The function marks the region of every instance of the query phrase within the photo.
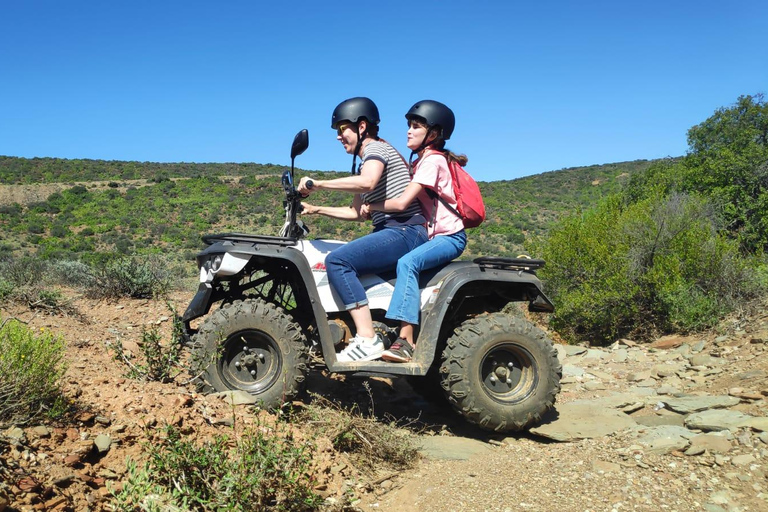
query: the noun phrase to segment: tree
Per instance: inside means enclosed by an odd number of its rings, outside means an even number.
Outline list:
[[[690,129],[688,133],[689,153],[684,160],[682,186],[684,190],[701,193],[719,204],[727,222],[727,229],[740,243],[742,250],[749,252],[763,252],[768,246],[768,105],[761,94],[741,96],[733,106],[719,109],[708,119]]]

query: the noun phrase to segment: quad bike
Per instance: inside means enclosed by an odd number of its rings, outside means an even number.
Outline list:
[[[552,342],[543,331],[519,315],[501,312],[508,303],[526,301],[529,310],[549,312],[554,309],[534,271],[545,263],[541,260],[483,257],[470,261],[455,261],[421,275],[421,320],[414,356],[410,362],[339,362],[335,353],[354,335],[354,324],[326,278],[324,256],[345,242],[330,240],[305,240],[309,230],[298,218],[302,198],[294,186],[294,159],[308,148],[308,131],[298,132],[291,148],[291,169],[281,176],[286,220],[279,237],[231,233],[202,236],[208,246],[196,256],[200,277],[199,289],[182,317],[186,340],[195,353],[202,388],[206,391],[241,390],[253,395],[266,407],[275,408],[297,396],[303,388],[311,350],[321,357],[329,371],[369,375],[407,376],[416,392],[443,394],[458,413],[481,428],[501,432],[525,429],[538,421],[551,408],[560,389],[561,368]],[[393,292],[394,271],[388,275],[361,276],[377,331],[391,341],[399,325],[383,317]],[[190,322],[208,315],[195,330]],[[211,313],[213,304],[221,304]]]

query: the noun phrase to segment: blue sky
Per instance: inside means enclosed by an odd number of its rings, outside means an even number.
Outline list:
[[[458,122],[449,148],[469,155],[468,170],[481,181],[509,179],[568,167],[682,155],[687,151],[686,131],[744,94],[768,93],[767,1],[692,1],[438,1],[332,2],[298,0],[277,2],[243,1],[0,1],[0,155],[170,162],[247,162],[289,164],[289,146],[296,131],[308,127],[311,147],[296,163],[307,169],[348,170],[350,161],[329,126],[332,109],[346,97],[369,95],[379,106],[382,118],[381,135],[405,153],[405,111],[419,99],[435,99],[452,106]]]

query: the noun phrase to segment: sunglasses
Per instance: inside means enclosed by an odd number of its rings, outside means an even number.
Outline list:
[[[342,124],[337,125],[337,132],[340,137],[346,129],[351,129],[354,125],[354,123],[346,123]]]

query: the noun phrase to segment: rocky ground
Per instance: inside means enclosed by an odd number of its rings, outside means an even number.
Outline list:
[[[623,339],[606,348],[558,346],[563,366],[563,388],[553,413],[530,432],[509,436],[491,435],[469,427],[449,410],[420,399],[403,380],[373,379],[368,386],[377,417],[411,417],[423,456],[414,469],[402,472],[372,474],[356,470],[339,454],[327,449],[319,451],[326,480],[317,486],[332,504],[352,494],[357,509],[403,511],[544,511],[570,509],[576,511],[668,510],[747,511],[768,510],[768,403],[768,316],[761,307],[756,315],[735,317],[714,331],[686,337],[666,337],[646,345]],[[162,425],[172,424],[203,439],[232,430],[234,424],[261,422],[259,415],[244,407],[234,408],[221,397],[197,395],[180,377],[172,384],[146,383],[124,377],[126,367],[107,346],[119,339],[127,351],[135,351],[142,329],[153,325],[168,334],[170,312],[163,302],[129,300],[112,302],[78,299],[72,304],[81,315],[45,316],[7,304],[0,307],[2,318],[17,317],[36,329],[49,329],[62,335],[67,342],[68,371],[64,390],[80,407],[74,422],[64,425],[20,425],[0,432],[0,475],[5,475],[5,496],[0,492],[0,510],[106,510],[111,490],[119,487],[126,474],[126,457],[141,457],[144,441],[152,440]],[[317,372],[309,380],[310,386],[346,400],[369,393],[360,381],[340,379]],[[180,311],[190,297],[180,296],[172,301]]]

